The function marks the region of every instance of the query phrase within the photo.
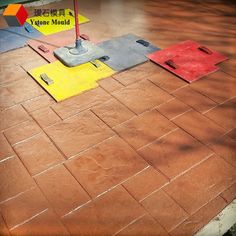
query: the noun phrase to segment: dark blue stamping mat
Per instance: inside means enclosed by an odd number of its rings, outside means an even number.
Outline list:
[[[100,59],[103,62],[114,70],[116,71],[120,71],[133,67],[137,65],[145,62],[149,60],[146,56],[148,54],[159,50],[161,49],[153,45],[144,39],[132,34],[129,34],[118,37],[115,37],[110,40],[105,41],[98,44],[98,46],[102,48],[105,52],[106,56]]]
[[[43,35],[30,25],[31,24],[25,23],[24,26],[20,27],[12,27],[1,29],[0,30],[0,53],[15,49],[22,47],[23,47],[28,43],[26,43],[29,39],[36,38],[37,38]]]

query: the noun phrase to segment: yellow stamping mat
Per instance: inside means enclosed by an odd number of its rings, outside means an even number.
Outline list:
[[[90,62],[74,67],[65,67],[62,63],[58,61],[33,69],[28,72],[56,101],[61,101],[68,98],[79,94],[80,93],[97,87],[99,85],[95,82],[100,79],[108,77],[114,74],[116,72],[103,63],[96,59],[95,63]],[[42,74],[46,74],[52,83],[50,84],[46,83],[41,77]]]
[[[67,30],[74,28],[75,24],[74,15],[74,11],[70,9],[65,9],[64,11],[65,15],[60,15],[58,10],[58,12],[57,16],[51,16],[49,13],[49,16],[38,16],[32,17],[27,19],[27,22],[32,25],[32,26],[43,34],[48,35]],[[86,23],[90,21],[87,17],[81,15],[77,15],[79,16],[79,23],[81,24]]]

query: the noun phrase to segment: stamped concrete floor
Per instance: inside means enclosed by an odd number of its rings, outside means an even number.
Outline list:
[[[46,63],[41,57],[28,47],[1,54],[0,107],[0,235],[63,235],[104,236],[108,235],[131,236],[152,236],[156,235],[187,236],[193,235],[228,205],[236,196],[236,88],[235,53],[236,49],[235,6],[232,1],[148,1],[144,0],[110,1],[80,1],[81,13],[90,18],[91,22],[82,26],[82,33],[89,34],[100,40],[131,32],[150,40],[162,48],[186,39],[196,40],[229,56],[230,60],[220,65],[221,70],[190,85],[150,62],[100,81],[100,87],[57,104],[25,71]],[[44,7],[56,9],[72,7],[72,2],[64,0]],[[1,27],[5,24],[1,17]]]

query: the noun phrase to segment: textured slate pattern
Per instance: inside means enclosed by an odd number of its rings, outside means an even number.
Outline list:
[[[102,48],[104,50],[108,60],[103,60],[102,58],[102,61],[116,71],[121,71],[132,67],[145,62],[148,61],[147,54],[160,50],[159,48],[151,44],[150,43],[148,47],[143,46],[143,45],[136,42],[138,40],[143,39],[133,34],[129,34],[118,37],[112,38],[112,39],[98,44],[98,46]]]
[[[0,52],[2,53],[11,50],[23,47],[27,44],[26,43],[29,39],[41,37],[39,36],[43,35],[27,23],[25,23],[25,25],[21,27],[12,27],[1,29],[0,30]],[[30,28],[32,32],[28,32],[25,28],[26,25]]]

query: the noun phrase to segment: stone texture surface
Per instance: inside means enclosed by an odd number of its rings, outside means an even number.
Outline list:
[[[166,118],[156,111],[154,109],[153,111],[147,112],[140,115],[114,128],[117,133],[133,147],[136,149],[138,149],[147,144],[154,141],[164,135],[176,129],[176,126]]]
[[[93,198],[100,194],[115,186],[128,178],[144,169],[148,164],[136,153],[121,139],[117,137],[115,137],[105,141],[97,146],[83,153],[77,157],[66,163],[67,167],[75,177],[88,192]]]
[[[84,204],[90,200],[89,196],[63,165],[60,165],[45,172],[35,177],[35,180],[55,211],[59,216],[63,216],[76,208]]]
[[[90,111],[85,112],[67,119],[45,129],[46,132],[59,148],[68,158],[79,153],[80,152],[112,136],[113,132],[99,119]]]
[[[161,190],[157,192],[156,192],[145,199],[141,202],[145,209],[163,226],[168,232],[170,231],[188,217],[188,214],[170,197],[164,192]]]

